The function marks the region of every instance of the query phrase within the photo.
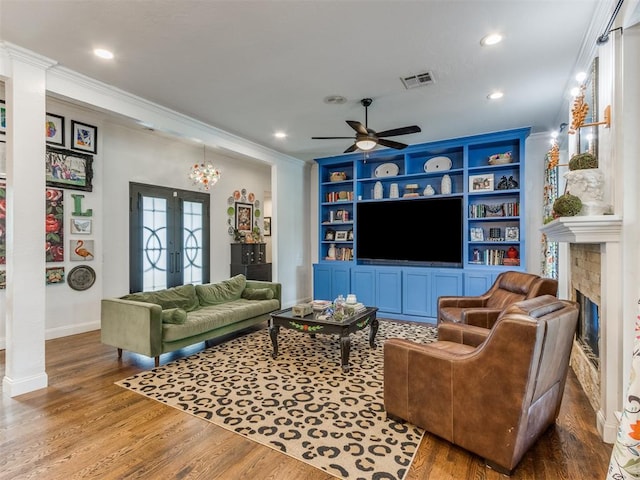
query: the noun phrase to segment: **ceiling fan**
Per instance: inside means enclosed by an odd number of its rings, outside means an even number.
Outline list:
[[[368,128],[368,108],[372,103],[372,98],[363,98],[360,103],[365,107],[365,125],[357,121],[347,120],[346,123],[356,131],[355,140],[354,144],[345,150],[344,153],[349,153],[359,149],[363,151],[369,151],[376,147],[376,145],[380,145],[396,149],[403,149],[407,147],[407,144],[389,140],[382,137],[387,137],[403,135],[422,132],[420,127],[416,125],[392,129],[381,132],[377,132],[372,129]],[[310,137],[313,139],[351,139],[355,137]]]

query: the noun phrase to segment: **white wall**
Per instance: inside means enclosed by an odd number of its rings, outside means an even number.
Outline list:
[[[525,209],[523,213],[523,219],[525,230],[526,252],[526,259],[527,271],[538,275],[542,274],[541,265],[542,258],[541,245],[542,236],[540,229],[543,225],[543,198],[544,176],[546,155],[551,146],[549,133],[533,134],[528,137],[525,146],[525,174],[526,180],[525,184],[519,186],[525,195]]]

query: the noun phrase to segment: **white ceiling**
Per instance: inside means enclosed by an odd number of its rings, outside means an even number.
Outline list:
[[[303,159],[339,154],[353,143],[349,140],[311,140],[311,136],[350,136],[354,133],[344,120],[365,121],[360,99],[368,96],[375,100],[369,110],[369,127],[379,131],[416,124],[422,128],[422,133],[392,138],[403,143],[417,143],[531,125],[533,133],[551,131],[567,120],[568,89],[578,68],[584,42],[595,43],[595,38],[586,38],[593,18],[602,8],[603,0],[430,0],[417,1],[385,0],[231,1],[203,0],[0,0],[0,38],[51,58],[63,66],[281,152]],[[433,73],[436,83],[407,91],[399,78],[427,70]],[[489,32],[501,32],[505,41],[494,47],[480,47],[480,39]],[[97,46],[113,50],[116,59],[109,62],[93,57],[92,50]],[[344,106],[322,103],[327,95],[343,95],[349,100]],[[497,88],[506,94],[500,101],[489,101],[486,95]],[[272,136],[277,129],[287,132],[287,139],[279,140]]]

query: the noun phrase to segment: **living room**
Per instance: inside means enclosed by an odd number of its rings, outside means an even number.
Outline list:
[[[90,264],[96,272],[95,284],[85,292],[76,292],[63,285],[41,285],[43,267],[39,247],[33,244],[32,232],[41,225],[31,221],[29,214],[17,219],[13,258],[7,260],[7,290],[1,294],[0,347],[14,355],[11,376],[18,383],[5,383],[4,393],[13,390],[16,395],[47,385],[44,341],[99,329],[100,299],[128,293],[129,271],[127,252],[129,241],[128,196],[129,182],[164,185],[188,190],[193,188],[187,174],[191,165],[206,159],[224,171],[220,180],[211,190],[211,282],[227,278],[230,261],[227,200],[238,189],[250,190],[263,203],[271,195],[272,237],[267,237],[276,280],[283,284],[283,305],[288,306],[310,299],[313,291],[312,266],[318,259],[317,230],[317,165],[245,139],[179,113],[179,92],[170,103],[173,108],[150,102],[65,68],[35,51],[25,50],[18,44],[5,44],[2,48],[0,75],[8,82],[14,82],[12,104],[23,105],[22,116],[9,117],[15,122],[13,156],[32,160],[13,163],[16,203],[30,212],[43,210],[39,196],[44,187],[44,178],[33,181],[32,171],[45,146],[30,146],[28,139],[42,133],[33,120],[42,117],[42,110],[96,127],[97,147],[93,160],[93,188],[91,192],[65,192],[65,205],[70,213],[75,202],[70,193],[82,193],[82,210],[92,209],[96,257]],[[624,213],[625,222],[631,223],[635,198],[631,192],[638,179],[637,169],[627,154],[637,147],[630,143],[638,113],[617,110],[620,105],[632,104],[628,78],[609,78],[609,87],[625,82],[624,100],[611,94],[615,128],[601,137],[601,151],[617,152],[616,161],[603,159],[611,174],[610,193],[612,203]],[[612,412],[620,409],[621,386],[626,384],[629,373],[633,338],[621,332],[631,331],[638,294],[637,256],[630,247],[622,247],[617,293],[623,298],[615,309],[620,325],[617,338],[609,341],[621,345],[622,356],[629,358],[610,366],[606,374],[616,379],[610,395],[618,400],[609,408]],[[530,200],[527,215],[528,269],[537,271],[540,260],[536,247],[543,213]],[[548,134],[533,134],[527,142],[527,157],[541,161],[548,149]],[[532,167],[527,186],[534,194],[542,188],[542,170]],[[615,56],[619,39],[600,47],[601,66]],[[621,237],[628,246],[638,234],[636,226],[626,224]],[[634,29],[625,30],[625,56],[634,38]],[[568,296],[569,282],[560,271],[561,295]],[[29,95],[34,88],[42,95],[36,106]],[[68,273],[77,263],[62,262]],[[336,123],[327,123],[326,129],[330,134]],[[605,74],[602,88],[607,89]],[[11,329],[11,338],[3,333]],[[4,83],[3,99],[8,89]]]

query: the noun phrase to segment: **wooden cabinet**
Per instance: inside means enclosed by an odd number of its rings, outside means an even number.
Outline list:
[[[262,243],[244,244],[246,243],[233,243],[231,246],[231,258],[230,271],[231,275],[244,274],[248,280],[256,280],[271,281],[272,277],[271,263],[266,263],[266,244]]]

